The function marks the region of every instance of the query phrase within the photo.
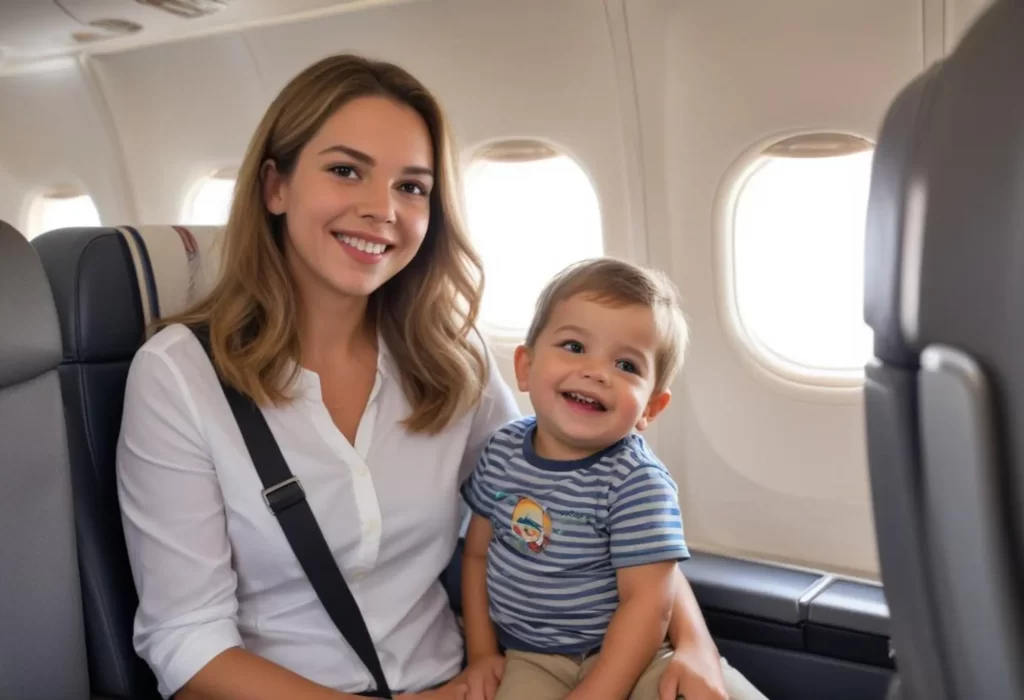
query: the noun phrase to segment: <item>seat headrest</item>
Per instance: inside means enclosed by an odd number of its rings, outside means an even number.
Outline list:
[[[26,238],[11,225],[0,220],[0,387],[7,387],[26,381],[57,367],[60,361],[61,343],[59,325],[52,292],[38,255]]]
[[[919,172],[921,133],[930,115],[927,106],[942,66],[938,61],[902,90],[885,115],[874,155],[865,233],[864,298],[864,319],[874,332],[874,353],[877,358],[893,365],[916,367],[919,361],[917,349],[913,347],[913,340],[905,336],[903,319],[908,314],[904,283],[914,285],[916,271],[904,269],[907,258],[906,237],[915,235],[912,229],[920,225],[920,198],[911,198],[910,191],[916,184],[913,179]]]
[[[130,358],[147,336],[147,330],[153,321],[181,312],[211,290],[219,271],[222,227],[143,226],[62,229],[49,232],[32,240],[51,281],[63,332],[63,360],[74,362],[103,362]]]

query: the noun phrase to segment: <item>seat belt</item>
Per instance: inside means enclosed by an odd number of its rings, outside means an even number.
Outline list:
[[[311,509],[300,481],[291,472],[258,406],[249,398],[226,383],[217,375],[264,488],[262,493],[264,501],[276,517],[303,570],[332,621],[372,675],[377,689],[361,695],[391,699],[392,695],[385,678],[371,637],[357,603],[344,579]],[[208,332],[206,325],[191,328],[213,364]]]

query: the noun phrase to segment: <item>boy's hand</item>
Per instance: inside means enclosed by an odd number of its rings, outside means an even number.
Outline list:
[[[729,700],[726,690],[719,656],[705,653],[699,648],[684,646],[675,651],[668,666],[662,675],[659,685],[659,700],[675,700],[681,695],[688,700]]]
[[[500,654],[485,657],[469,665],[463,674],[468,685],[469,691],[465,700],[494,700],[497,694],[497,690],[504,673],[506,660],[504,656]]]

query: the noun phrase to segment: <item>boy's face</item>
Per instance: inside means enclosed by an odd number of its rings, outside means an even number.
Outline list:
[[[555,459],[579,459],[605,448],[629,434],[633,427],[642,431],[669,402],[669,391],[654,394],[656,335],[654,316],[650,309],[638,305],[614,306],[599,302],[583,293],[562,301],[554,307],[549,320],[532,349],[521,346],[516,350],[515,367],[519,390],[529,393],[538,421],[537,450],[545,457]]]

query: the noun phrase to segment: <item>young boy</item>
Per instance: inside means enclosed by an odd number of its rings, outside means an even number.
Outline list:
[[[643,431],[670,402],[669,387],[682,363],[688,333],[675,288],[663,275],[617,260],[603,258],[574,265],[559,274],[542,293],[524,345],[515,350],[515,370],[519,389],[529,393],[536,415],[505,425],[490,439],[477,468],[462,490],[474,513],[467,533],[463,567],[463,603],[469,663],[486,676],[488,700],[504,665],[496,700],[586,700],[605,699],[658,700],[658,680],[669,659],[663,649],[672,604],[677,563],[688,558],[676,487],[667,470],[635,431]]]

